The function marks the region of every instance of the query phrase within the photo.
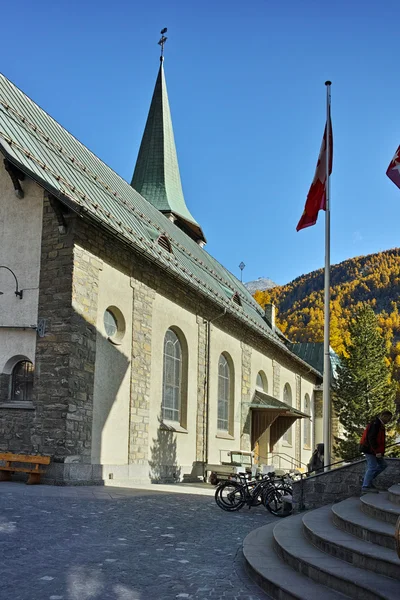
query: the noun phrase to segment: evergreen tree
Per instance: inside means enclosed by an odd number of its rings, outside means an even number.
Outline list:
[[[334,390],[333,399],[334,408],[344,431],[342,438],[336,438],[335,452],[344,459],[351,459],[359,454],[359,440],[366,425],[385,408],[395,414],[395,405],[396,383],[392,381],[386,344],[378,329],[378,321],[371,307],[365,304],[360,304],[349,324],[350,341],[345,343],[345,351],[338,368],[336,385]],[[387,427],[387,444],[395,437],[395,418]]]

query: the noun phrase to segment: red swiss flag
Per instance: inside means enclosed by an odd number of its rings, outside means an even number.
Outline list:
[[[399,146],[394,157],[389,166],[386,172],[387,176],[400,188],[400,146]]]
[[[308,194],[304,211],[296,228],[297,231],[316,224],[319,210],[326,210],[326,163],[327,141],[327,125],[325,129],[317,165],[313,181]],[[329,127],[330,131],[329,140],[329,176],[332,171],[333,149],[333,139],[331,123],[329,118]]]

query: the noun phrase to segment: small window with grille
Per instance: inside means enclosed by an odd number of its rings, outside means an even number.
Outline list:
[[[158,245],[162,247],[163,249],[169,253],[172,253],[172,248],[171,244],[169,240],[166,236],[162,235],[160,235],[157,240]]]
[[[236,304],[240,306],[242,306],[242,303],[239,295],[236,291],[232,298],[232,301]]]

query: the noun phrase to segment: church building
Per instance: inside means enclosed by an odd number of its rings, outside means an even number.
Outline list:
[[[126,182],[7,79],[0,74],[0,390],[0,451],[52,456],[45,481],[60,483],[81,483],[201,480],[207,477],[212,466],[228,461],[229,452],[252,451],[256,462],[287,468],[305,468],[315,443],[322,441],[321,369],[286,339],[276,326],[274,305],[261,309],[243,284],[207,252],[205,232],[194,216],[197,208],[186,202],[181,183],[162,59],[131,183]]]

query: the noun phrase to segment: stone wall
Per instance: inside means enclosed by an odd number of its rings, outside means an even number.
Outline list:
[[[207,333],[208,326],[203,317],[197,315],[198,337],[198,362],[197,360],[198,370],[197,399],[197,413],[196,436],[196,460],[200,463],[204,463],[206,451],[205,444],[206,412],[206,408],[205,404],[207,400],[207,369],[208,331]]]
[[[279,362],[275,360],[273,360],[273,388],[272,393],[273,397],[278,398],[280,398],[280,366]]]
[[[249,406],[251,402],[251,361],[252,349],[246,344],[242,342],[241,344],[242,352],[242,363],[241,367],[242,377],[241,404],[241,436],[240,449],[244,451],[251,451],[251,446],[250,432],[251,428],[250,421],[251,418]]]
[[[84,291],[84,281],[91,276],[92,266],[82,260],[82,269],[79,260],[74,274],[74,238],[75,218],[70,218],[66,234],[60,227],[58,219],[48,199],[45,197],[44,203],[39,294],[39,318],[45,321],[44,336],[37,339],[33,396],[35,415],[32,437],[32,451],[51,455],[57,461],[64,461],[68,456],[90,456],[91,415],[94,363],[93,344],[95,329],[88,309],[88,316],[79,313],[76,308],[84,295],[87,303],[91,303],[91,294]]]
[[[22,408],[12,408],[10,403],[10,408],[2,408],[0,414],[0,451],[8,451],[16,453],[28,453],[32,451],[31,437],[34,415],[33,409]],[[11,375],[3,373],[0,376],[0,402],[7,402],[9,399],[9,393],[11,382]]]
[[[296,464],[301,464],[302,449],[303,445],[302,428],[302,419],[297,419],[295,426],[295,454]],[[295,400],[295,404],[294,405],[297,410],[302,411],[301,400],[302,393],[301,388],[301,377],[296,374]]]
[[[131,380],[130,413],[129,454],[129,463],[140,465],[147,465],[149,444],[150,400],[151,365],[152,316],[155,291],[144,284],[132,278],[131,283],[134,293],[132,328],[132,357]]]
[[[308,477],[294,483],[293,488],[293,508],[294,512],[316,508],[343,500],[349,497],[360,495],[362,482],[365,473],[366,465],[365,459],[363,459],[336,469],[323,473]],[[400,459],[390,458],[386,458],[389,467],[376,479],[376,486],[386,489],[392,485],[398,483],[400,478]]]

